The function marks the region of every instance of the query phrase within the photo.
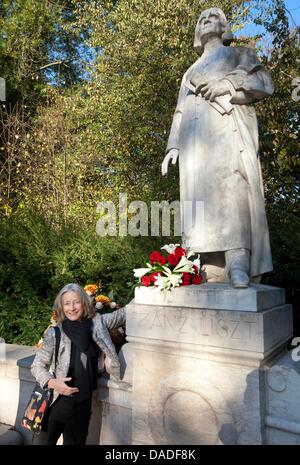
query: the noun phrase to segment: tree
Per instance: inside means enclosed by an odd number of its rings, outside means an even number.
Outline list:
[[[59,1],[39,0],[4,0],[0,6],[0,76],[6,79],[7,103],[1,107],[0,122],[0,204],[6,213],[31,200],[41,191],[37,186],[43,187],[40,174],[49,174],[40,168],[49,162],[51,171],[52,154],[49,159],[45,159],[44,140],[39,143],[38,134],[41,134],[40,127],[44,127],[49,119],[50,107],[53,103],[56,92],[52,89],[66,89],[80,81],[83,75],[83,60],[81,55],[85,50],[83,39],[86,31],[76,32],[66,26],[74,21],[74,2],[70,0]],[[45,112],[45,122],[40,124],[41,107]],[[59,144],[52,142],[51,154],[54,147],[59,148]],[[65,188],[63,204],[65,205],[67,196]],[[89,61],[89,56],[85,52],[85,59]],[[67,165],[65,161],[64,166],[65,175]],[[46,137],[51,137],[51,130]],[[55,140],[57,134],[53,134]],[[59,138],[64,139],[63,135]]]
[[[82,74],[81,55],[83,48],[82,39],[84,35],[84,31],[80,34],[74,33],[71,29],[67,29],[66,25],[74,20],[73,15],[74,1],[28,0],[2,0],[0,8],[0,75],[6,79],[7,85],[7,101],[12,103],[23,100],[30,100],[30,106],[33,107],[37,100],[41,99],[45,84],[49,83],[68,87],[78,81]]]

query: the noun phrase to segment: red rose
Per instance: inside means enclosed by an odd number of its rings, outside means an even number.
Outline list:
[[[158,272],[155,272],[150,275],[150,279],[154,284],[157,278],[158,277],[162,275]]]
[[[196,265],[193,265],[193,268],[196,274],[198,274],[199,269],[198,268]]]
[[[166,261],[166,258],[159,253],[161,252],[155,251],[154,251],[150,254],[149,259],[150,261],[154,263],[155,262],[160,264],[161,265],[165,265]]]
[[[166,261],[166,258],[163,256],[161,254],[157,261],[160,265],[165,265]]]
[[[167,258],[168,261],[170,265],[175,266],[179,263],[179,258],[174,254],[169,254]]]
[[[146,275],[147,276],[143,276],[141,280],[143,286],[148,286],[152,283],[151,282],[150,276]]]
[[[192,280],[192,284],[198,285],[201,284],[202,279],[201,275],[197,275],[193,277]]]
[[[191,275],[189,273],[185,272],[183,272],[182,275],[183,275],[182,278],[182,285],[187,285],[191,284]]]
[[[181,247],[177,247],[174,252],[175,255],[179,258],[185,255],[185,249]]]
[[[161,256],[161,255],[159,251],[154,251],[150,254],[149,259],[149,260],[153,262],[157,262],[158,260]]]

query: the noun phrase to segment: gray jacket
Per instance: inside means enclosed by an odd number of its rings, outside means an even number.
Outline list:
[[[102,315],[96,314],[93,318],[93,325],[92,336],[94,340],[105,355],[105,365],[107,370],[113,378],[120,379],[120,366],[119,359],[109,333],[109,329],[113,329],[125,324],[126,316],[126,310],[123,308],[116,311]],[[53,326],[46,331],[43,340],[43,347],[37,352],[31,368],[31,373],[42,387],[46,387],[49,379],[53,378],[54,364],[55,338],[55,332]],[[55,374],[57,378],[63,378],[67,377],[70,363],[71,353],[71,341],[63,331],[60,323],[58,326],[61,332],[61,337]],[[52,403],[56,400],[59,395],[55,390]]]

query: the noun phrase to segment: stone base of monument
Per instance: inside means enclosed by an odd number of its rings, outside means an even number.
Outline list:
[[[252,285],[249,289],[236,290],[226,284],[205,284],[200,286],[187,286],[167,291],[143,287],[136,289],[135,299],[128,305],[126,331],[133,355],[132,406],[132,444],[183,444],[265,444],[267,431],[266,424],[266,369],[285,349],[287,341],[292,335],[292,307],[285,304],[284,290],[262,285]]]

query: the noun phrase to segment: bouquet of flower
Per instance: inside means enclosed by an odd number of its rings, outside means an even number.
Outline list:
[[[164,252],[154,251],[149,255],[149,262],[147,263],[145,268],[134,269],[134,275],[138,280],[138,285],[147,286],[157,286],[160,290],[169,289],[172,287],[184,286],[193,284],[197,285],[201,284],[202,280],[200,269],[200,254],[193,260],[189,259],[196,254],[192,251],[186,252],[186,250],[178,244],[169,244],[164,246],[160,249]]]
[[[113,294],[112,292],[107,296],[103,294],[98,294],[101,290],[101,285],[99,282],[99,285],[95,284],[88,284],[83,288],[90,298],[93,305],[94,305],[96,312],[102,314],[112,312],[122,307],[113,300]],[[122,346],[126,342],[125,335],[125,331],[123,327],[119,327],[114,329],[109,330],[111,338],[116,347],[118,352]]]
[[[120,305],[113,301],[113,294],[111,293],[107,296],[102,294],[98,294],[99,290],[100,290],[100,286],[96,284],[87,284],[84,288],[85,292],[87,293],[90,298],[92,303],[95,307],[96,311],[100,313],[107,313],[115,310],[121,307],[120,306]]]

